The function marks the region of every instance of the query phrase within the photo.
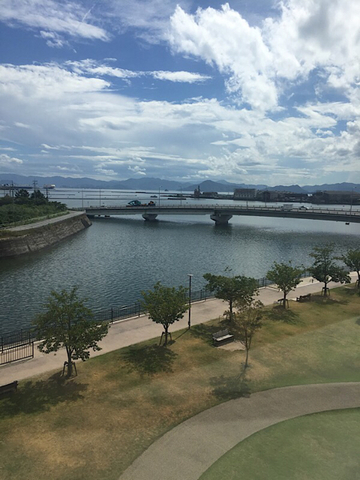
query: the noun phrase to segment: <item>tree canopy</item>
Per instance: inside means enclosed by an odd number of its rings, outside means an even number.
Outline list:
[[[254,296],[258,294],[258,283],[256,279],[249,277],[239,275],[230,277],[221,275],[215,275],[208,273],[203,275],[204,279],[208,282],[205,288],[214,293],[215,297],[227,301],[229,304],[229,318],[232,322],[233,314],[233,308],[235,304],[240,305],[250,305],[254,298]]]
[[[292,290],[296,288],[301,281],[301,275],[304,269],[300,267],[292,267],[291,262],[287,263],[280,263],[274,262],[273,266],[267,273],[267,277],[269,280],[274,282],[283,293],[283,307],[286,308],[287,298],[288,293]]]
[[[37,339],[40,340],[39,350],[47,354],[53,352],[55,352],[64,347],[66,349],[67,357],[68,376],[72,375],[73,360],[81,359],[83,361],[87,360],[90,355],[89,350],[98,351],[102,349],[97,344],[108,332],[108,323],[104,322],[101,323],[93,321],[93,316],[91,310],[84,305],[85,300],[79,299],[76,286],[70,292],[63,290],[59,293],[52,291],[48,300],[45,305],[46,311],[35,318],[33,324],[37,332]]]
[[[187,288],[181,286],[177,289],[174,287],[167,287],[158,282],[154,285],[153,290],[143,291],[142,294],[143,297],[142,306],[147,312],[152,321],[163,325],[164,331],[161,337],[165,337],[164,345],[166,346],[168,342],[169,326],[183,318],[184,314],[188,308]]]
[[[356,271],[358,276],[357,283],[357,287],[360,288],[360,250],[359,248],[357,249],[349,249],[345,254],[340,257],[341,259],[347,266],[351,271]]]
[[[234,314],[234,326],[233,328],[236,335],[242,342],[244,344],[246,353],[245,359],[244,368],[248,368],[248,361],[249,353],[254,335],[258,330],[262,328],[262,314],[261,307],[264,305],[259,301],[254,301],[249,305],[245,306]]]
[[[329,282],[350,283],[350,277],[347,270],[336,263],[337,257],[334,256],[334,248],[333,244],[328,244],[323,247],[314,247],[312,253],[309,254],[314,260],[313,264],[309,269],[310,273],[315,279],[324,284],[323,290],[324,296],[328,295],[329,290],[327,286]]]

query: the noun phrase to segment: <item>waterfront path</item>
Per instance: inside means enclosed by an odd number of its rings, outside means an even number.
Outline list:
[[[109,333],[99,344],[103,350],[96,352],[91,352],[91,357],[99,355],[146,340],[161,336],[162,327],[154,323],[146,315],[116,322],[110,328]],[[66,357],[64,349],[54,354],[43,354],[35,347],[35,357],[31,359],[0,366],[0,384],[6,384],[16,380],[21,380],[53,370],[61,370]],[[191,310],[191,325],[203,323],[212,319],[219,318],[228,307],[227,303],[217,299],[207,299],[209,300],[193,303]],[[288,295],[288,299],[294,299],[300,295],[319,292],[322,284],[306,277],[297,288]],[[272,304],[282,297],[282,292],[272,286],[260,289],[259,299],[266,305]],[[170,328],[171,333],[187,327],[188,315],[186,312],[185,317]],[[333,288],[340,284],[331,283],[328,287]],[[352,273],[352,281],[356,280],[356,274]]]
[[[215,461],[240,442],[256,432],[282,421],[309,414],[332,410],[360,407],[360,383],[332,383],[294,386],[274,389],[253,394],[249,398],[244,397],[229,401],[209,409],[191,418],[174,428],[152,444],[121,476],[119,480],[147,480],[151,479],[164,480],[197,480]]]
[[[25,224],[18,226],[14,227],[6,228],[7,231],[16,232],[26,231],[34,229],[51,224],[55,224],[61,222],[68,219],[78,217],[84,215],[85,211],[69,211],[69,212],[55,217],[42,220],[33,223]]]

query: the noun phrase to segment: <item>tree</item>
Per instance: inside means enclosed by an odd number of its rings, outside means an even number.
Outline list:
[[[52,291],[45,306],[47,310],[36,317],[33,324],[37,332],[37,339],[41,341],[38,348],[42,352],[47,353],[56,352],[61,348],[65,347],[67,355],[67,373],[69,377],[72,375],[73,364],[73,360],[81,359],[83,361],[87,360],[90,355],[89,349],[96,351],[102,350],[97,344],[108,332],[109,327],[107,323],[99,323],[92,320],[92,312],[84,304],[84,300],[79,299],[77,293],[77,287],[74,287],[70,292],[63,290],[59,293]]]
[[[242,305],[250,305],[253,300],[254,296],[258,294],[258,283],[256,279],[244,276],[237,276],[229,277],[221,275],[215,275],[207,273],[203,275],[204,279],[208,282],[205,288],[214,293],[215,297],[227,301],[229,304],[229,320],[232,321],[233,317],[233,308],[235,303]]]
[[[335,262],[336,258],[334,255],[334,248],[333,244],[328,244],[323,247],[314,247],[312,253],[309,254],[314,260],[313,265],[309,269],[310,273],[315,279],[324,284],[323,291],[324,296],[328,296],[329,290],[327,286],[329,282],[350,283],[351,280],[347,271]]]
[[[261,307],[264,305],[259,301],[255,301],[241,309],[234,314],[234,332],[238,338],[242,341],[245,347],[246,354],[245,359],[244,368],[248,368],[248,361],[249,353],[254,335],[263,326],[261,321],[262,317]]]
[[[35,191],[31,194],[30,198],[34,204],[38,205],[42,205],[47,203],[48,201],[43,193],[39,190],[33,190]]]
[[[291,262],[287,263],[280,263],[274,262],[273,267],[267,273],[267,277],[269,280],[274,282],[283,293],[283,307],[286,308],[287,298],[288,293],[292,290],[296,288],[301,281],[301,276],[303,269],[299,267],[292,267]]]
[[[15,202],[18,204],[28,204],[30,201],[30,197],[29,192],[25,189],[19,189],[15,194]]]
[[[165,336],[164,346],[167,346],[169,331],[168,332],[169,326],[183,318],[184,314],[188,308],[187,288],[181,286],[177,289],[174,287],[166,287],[157,282],[154,286],[153,290],[143,291],[142,294],[144,300],[141,303],[142,307],[147,311],[150,319],[155,322],[163,325],[164,331],[161,336],[160,343],[161,345],[162,337]]]
[[[351,271],[356,271],[358,276],[357,282],[357,286],[360,290],[360,250],[359,248],[357,249],[351,249],[346,252],[347,253],[343,255],[339,258],[348,266]]]

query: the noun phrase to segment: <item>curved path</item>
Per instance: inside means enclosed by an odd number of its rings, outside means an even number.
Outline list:
[[[308,385],[279,388],[253,394],[249,397],[232,400],[209,409],[191,418],[174,428],[152,444],[124,473],[119,479],[123,480],[196,480],[219,458],[238,443],[254,433],[282,421],[308,414],[331,410],[360,407],[360,383],[333,383]]]

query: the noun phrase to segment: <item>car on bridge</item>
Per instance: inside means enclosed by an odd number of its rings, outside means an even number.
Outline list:
[[[125,206],[130,207],[139,207],[154,206],[156,205],[155,202],[151,201],[148,203],[143,204],[138,200],[132,200]]]

